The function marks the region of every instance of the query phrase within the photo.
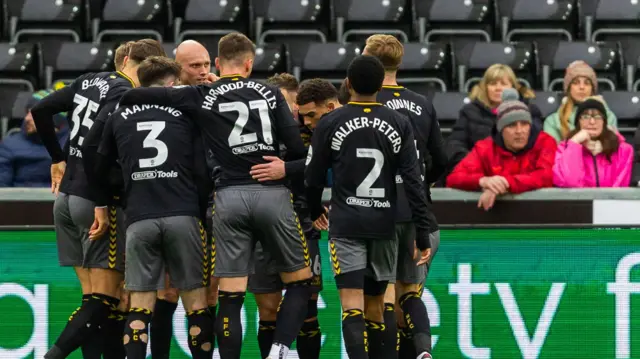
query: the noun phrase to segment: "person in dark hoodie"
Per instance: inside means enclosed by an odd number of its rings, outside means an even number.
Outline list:
[[[471,102],[464,105],[450,135],[448,136],[446,145],[449,167],[449,171],[467,155],[476,142],[492,135],[492,129],[495,125],[497,118],[497,110],[502,101],[500,96],[504,90],[509,88],[517,90],[518,98],[526,104],[531,99],[535,97],[534,92],[529,88],[519,83],[514,72],[509,66],[501,64],[494,64],[486,70],[482,79],[472,90],[469,96]],[[542,113],[536,105],[528,105],[528,110],[531,115],[532,122],[542,123]]]
[[[51,159],[37,132],[30,110],[38,101],[53,91],[47,90],[42,90],[34,93],[27,103],[26,109],[27,113],[21,125],[21,131],[10,135],[0,142],[0,187],[51,187],[51,176],[50,171]],[[57,129],[57,137],[62,148],[66,143],[69,131],[66,125],[65,114],[59,114],[53,118]]]
[[[540,124],[533,120],[527,105],[519,101],[517,91],[513,89],[508,89],[502,92],[502,102],[497,111],[497,119],[491,136],[477,142],[469,154],[458,164],[447,178],[447,187],[470,191],[483,191],[477,207],[487,210],[492,208],[497,196],[508,193],[516,194],[552,186],[553,174],[553,167],[557,145],[555,139],[543,131]]]

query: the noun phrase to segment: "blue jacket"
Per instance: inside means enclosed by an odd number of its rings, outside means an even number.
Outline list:
[[[49,187],[51,183],[50,173],[51,159],[45,147],[40,141],[38,134],[27,135],[24,130],[6,137],[0,142],[0,187]],[[64,146],[68,137],[68,127],[65,127],[58,132],[58,137],[61,147],[65,147]]]

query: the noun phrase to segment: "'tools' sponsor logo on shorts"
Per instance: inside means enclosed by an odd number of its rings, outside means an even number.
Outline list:
[[[153,170],[155,171],[148,171],[136,172],[132,173],[131,178],[135,181],[152,179],[161,178],[177,178],[179,174],[175,171],[164,172],[166,171]]]

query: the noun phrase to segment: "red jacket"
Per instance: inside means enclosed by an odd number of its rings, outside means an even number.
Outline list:
[[[507,150],[495,141],[493,137],[488,137],[477,142],[469,154],[458,164],[447,178],[447,187],[470,191],[480,190],[479,181],[482,177],[499,175],[505,177],[509,184],[509,192],[515,194],[547,187],[552,187],[553,181],[553,167],[557,145],[555,139],[544,132],[540,132],[535,139],[534,143],[530,144],[520,154],[515,154]],[[531,132],[532,139],[535,134]]]

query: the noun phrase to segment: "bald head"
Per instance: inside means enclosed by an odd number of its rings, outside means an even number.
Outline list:
[[[211,62],[208,50],[203,45],[196,41],[192,40],[187,40],[178,45],[176,51],[175,60],[182,66],[181,83],[187,85],[194,85],[203,83],[211,69]]]

